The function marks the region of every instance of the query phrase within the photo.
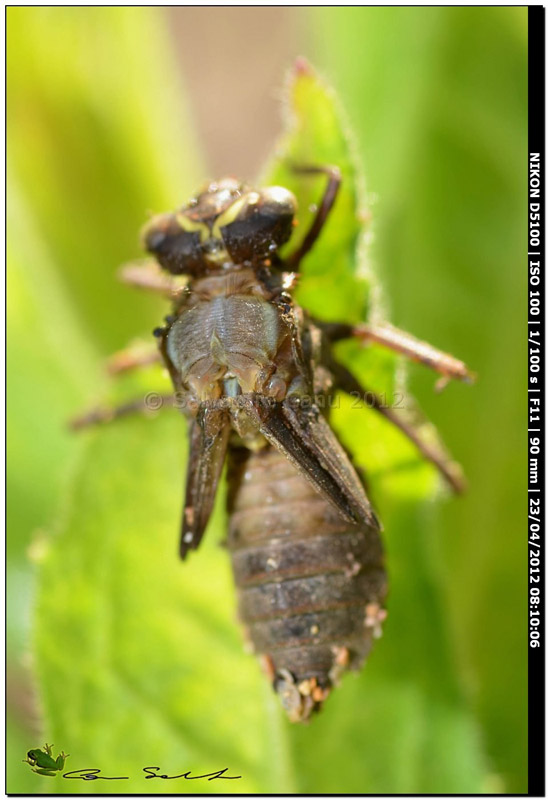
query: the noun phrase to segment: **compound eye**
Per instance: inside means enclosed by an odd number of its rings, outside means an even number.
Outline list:
[[[199,231],[187,231],[182,228],[175,215],[171,214],[155,216],[145,227],[142,232],[142,241],[146,250],[156,256],[161,266],[172,274],[193,274],[199,271],[203,261],[201,246],[201,237]]]
[[[218,218],[215,224],[221,235],[227,249],[234,260],[241,261],[271,255],[290,238],[293,227],[293,220],[297,206],[295,198],[291,192],[281,187],[270,187],[259,192],[248,192],[237,201]]]
[[[263,212],[286,219],[288,218],[292,221],[297,211],[297,202],[295,197],[292,192],[282,187],[275,186],[269,187],[261,191],[260,195]]]

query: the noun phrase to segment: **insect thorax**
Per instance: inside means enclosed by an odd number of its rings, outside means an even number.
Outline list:
[[[180,390],[199,403],[206,401],[256,392],[276,400],[282,400],[300,375],[293,353],[292,332],[283,304],[276,303],[276,293],[261,283],[251,268],[194,281],[190,292],[167,336],[166,353],[175,369]]]

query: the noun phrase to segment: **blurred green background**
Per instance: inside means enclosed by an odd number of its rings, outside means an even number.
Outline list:
[[[112,791],[112,785],[34,776],[21,758],[45,738],[72,755],[67,768],[98,766],[107,774],[134,774],[146,764],[159,764],[172,774],[188,769],[205,772],[227,766],[246,781],[192,784],[192,791],[293,792],[525,792],[527,788],[525,500],[525,320],[527,9],[519,8],[18,8],[8,8],[8,453],[8,792]],[[212,534],[182,576],[175,555],[184,451],[184,423],[169,412],[155,421],[136,419],[79,437],[67,433],[66,419],[105,398],[129,397],[159,383],[152,373],[107,386],[102,360],[134,337],[147,337],[166,311],[163,303],[117,284],[116,265],[140,255],[137,231],[149,212],[180,206],[207,178],[230,172],[252,179],[259,171],[281,129],[280,99],[284,73],[298,55],[305,55],[336,88],[354,134],[356,157],[364,169],[374,234],[367,258],[382,279],[391,322],[468,361],[481,377],[474,388],[454,385],[437,396],[432,375],[415,365],[409,369],[409,387],[466,471],[470,489],[463,498],[417,499],[386,480],[375,496],[384,522],[391,586],[390,623],[363,673],[346,679],[311,726],[297,730],[286,723],[253,658],[242,652],[227,557]],[[115,791],[185,791],[175,782],[133,780],[115,785]],[[150,573],[142,572],[141,552],[149,559]]]

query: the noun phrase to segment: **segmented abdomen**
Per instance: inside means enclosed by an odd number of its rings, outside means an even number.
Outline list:
[[[378,532],[366,525],[352,525],[300,475],[287,458],[268,446],[257,452],[232,447],[229,457],[229,532],[228,541],[239,598],[239,613],[256,652],[262,654],[274,686],[292,721],[303,721],[319,708],[344,671],[359,668],[370,650],[373,638],[380,635],[386,586],[382,546]]]

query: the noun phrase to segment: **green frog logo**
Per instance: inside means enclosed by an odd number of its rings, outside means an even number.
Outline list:
[[[63,750],[55,760],[52,754],[53,746],[46,743],[43,750],[37,749],[32,749],[28,751],[27,756],[23,761],[29,764],[34,772],[38,774],[54,777],[60,771],[64,768],[66,758],[68,758],[68,754],[64,754]]]

